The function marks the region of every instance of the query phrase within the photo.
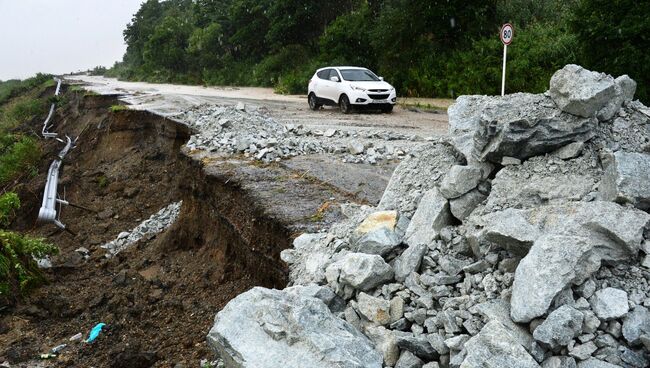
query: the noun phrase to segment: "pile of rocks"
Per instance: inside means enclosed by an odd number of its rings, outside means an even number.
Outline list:
[[[167,228],[175,222],[180,213],[182,201],[171,204],[163,208],[154,214],[131,230],[122,232],[113,240],[100,247],[107,250],[106,257],[109,258],[114,256],[131,245],[144,238],[150,239]]]
[[[352,163],[364,163],[375,164],[383,161],[402,158],[409,150],[413,143],[422,140],[419,136],[381,130],[357,131],[330,128],[325,130],[309,129],[301,125],[283,124],[277,122],[263,110],[250,107],[241,103],[236,106],[225,106],[203,105],[195,107],[175,117],[192,127],[197,132],[188,140],[187,147],[192,150],[204,150],[229,154],[242,154],[253,159],[270,162],[305,154],[327,154],[339,156],[342,161]]]
[[[300,235],[281,257],[290,265],[291,287],[281,291],[256,288],[235,298],[217,316],[207,339],[229,367],[459,367],[578,367],[582,368],[647,367],[650,361],[650,216],[647,212],[650,202],[650,110],[638,102],[631,102],[636,84],[626,76],[615,78],[570,64],[554,74],[547,94],[516,94],[503,97],[463,96],[449,109],[450,135],[448,142],[431,143],[419,148],[397,168],[378,207],[347,205],[342,209],[347,218],[323,233]]]

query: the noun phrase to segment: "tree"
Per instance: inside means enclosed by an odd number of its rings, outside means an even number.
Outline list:
[[[584,67],[618,76],[626,73],[637,82],[637,98],[645,102],[650,102],[650,52],[650,17],[650,2],[646,1],[620,0],[581,0],[575,10],[571,23],[582,49],[583,54],[581,62]]]

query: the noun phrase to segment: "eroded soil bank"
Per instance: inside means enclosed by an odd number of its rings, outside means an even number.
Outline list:
[[[51,283],[36,290],[12,307],[0,311],[0,362],[7,360],[14,366],[32,366],[41,354],[60,344],[69,344],[57,358],[41,361],[42,366],[101,367],[198,366],[200,360],[213,358],[204,340],[215,314],[233,297],[256,285],[281,288],[286,284],[286,267],[279,259],[280,250],[289,247],[293,234],[306,229],[312,230],[336,220],[341,214],[330,209],[329,203],[350,199],[350,195],[279,165],[261,166],[234,158],[210,157],[180,149],[191,133],[185,125],[145,112],[109,108],[117,103],[116,96],[98,96],[69,91],[64,95],[69,101],[57,114],[55,131],[79,136],[77,146],[66,158],[59,188],[60,195],[70,202],[93,210],[64,207],[61,219],[74,234],[58,230],[52,225],[35,224],[50,159],[61,147],[51,140],[42,144],[47,155],[36,176],[21,183],[18,190],[23,204],[19,218],[11,225],[13,229],[44,237],[61,248],[60,255],[52,259],[53,267],[45,272]],[[120,232],[131,229],[163,207],[180,200],[184,201],[179,218],[170,228],[156,236],[144,239],[108,260],[101,245],[114,239]],[[85,335],[99,321],[109,325],[94,344],[70,343],[67,339],[80,332]],[[38,131],[40,122],[34,121],[23,129]],[[90,250],[87,259],[78,250],[81,246]]]

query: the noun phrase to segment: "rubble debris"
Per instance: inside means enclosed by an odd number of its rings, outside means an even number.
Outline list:
[[[290,285],[320,284],[337,295],[339,302],[334,319],[369,339],[367,343],[384,367],[587,367],[647,367],[650,342],[650,270],[643,264],[650,255],[650,215],[647,211],[648,154],[650,145],[650,110],[633,99],[635,84],[626,76],[615,78],[570,65],[555,73],[547,94],[516,94],[505,96],[461,96],[449,109],[449,138],[423,145],[411,152],[396,169],[378,207],[346,206],[342,210],[348,217],[321,234],[303,234],[281,256],[290,266]],[[282,336],[295,336],[295,355],[312,354],[312,340],[287,333],[283,323],[269,323],[264,311],[247,322],[257,329],[268,328]],[[260,348],[257,341],[242,341],[235,345],[222,343],[214,348],[218,353],[238,357]],[[303,307],[297,300],[285,297],[283,313]],[[215,317],[218,321],[240,305],[233,302]],[[286,347],[269,347],[270,354],[286,354]],[[301,324],[301,329],[317,328],[317,321]],[[279,291],[266,291],[262,293],[287,293],[294,287]],[[226,367],[243,365],[226,361]]]

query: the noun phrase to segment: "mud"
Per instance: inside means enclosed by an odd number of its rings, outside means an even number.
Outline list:
[[[94,210],[64,207],[61,219],[74,234],[58,230],[52,225],[35,224],[50,158],[44,159],[35,177],[23,181],[17,188],[23,204],[20,216],[10,227],[41,237],[59,246],[61,251],[46,274],[49,283],[24,297],[11,307],[0,311],[0,362],[7,360],[14,366],[77,367],[147,367],[198,366],[200,360],[214,358],[204,342],[215,315],[230,299],[255,285],[282,288],[286,283],[286,268],[279,258],[280,251],[290,246],[292,237],[303,231],[316,231],[341,218],[335,203],[357,199],[354,195],[283,165],[259,166],[241,158],[212,156],[180,149],[191,133],[187,126],[144,111],[109,111],[109,107],[118,103],[116,96],[98,96],[66,91],[67,105],[57,113],[55,131],[79,135],[78,145],[66,158],[59,190],[69,202]],[[181,213],[176,223],[159,235],[140,241],[110,260],[100,245],[113,239],[122,231],[130,229],[163,207],[183,199]],[[109,325],[95,343],[68,342],[70,337],[80,332],[85,335],[99,321]],[[39,361],[37,356],[64,342],[69,345],[57,358]],[[50,156],[59,150],[59,144],[47,140],[42,150]],[[35,121],[21,129],[39,131],[39,122]],[[87,260],[75,249],[86,247],[90,252]]]

